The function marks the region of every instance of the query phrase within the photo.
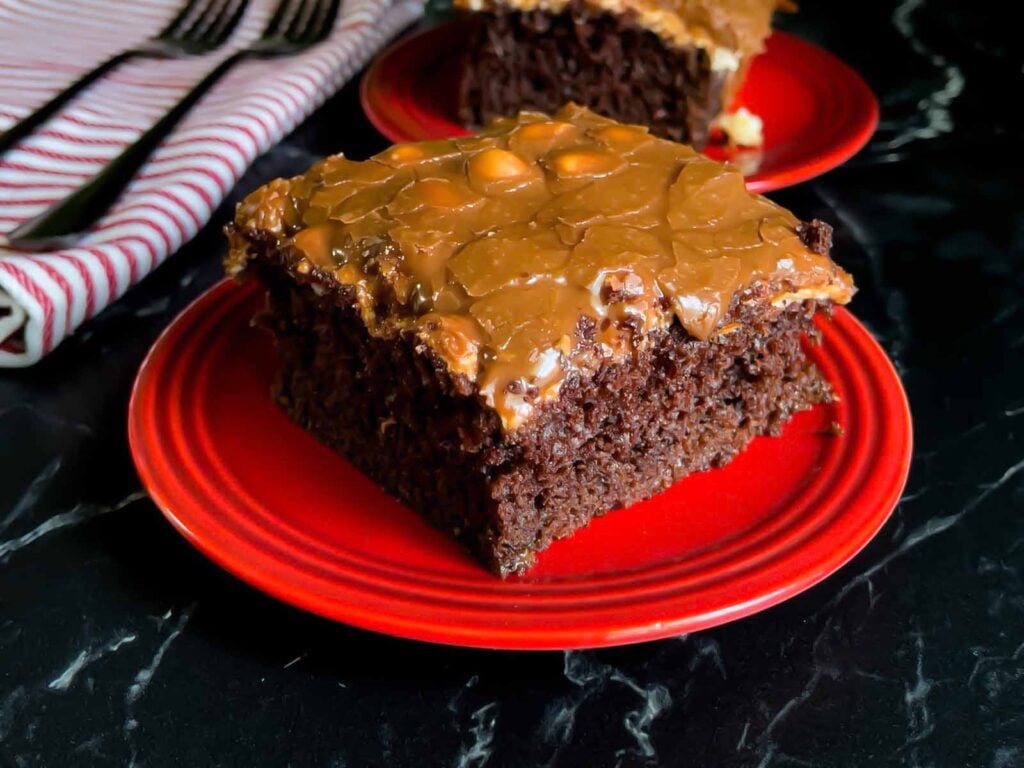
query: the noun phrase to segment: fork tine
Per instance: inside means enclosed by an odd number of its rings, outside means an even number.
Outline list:
[[[340,8],[341,0],[327,0],[326,4],[321,1],[320,6],[323,13],[319,14],[317,18],[317,24],[312,27],[304,42],[308,44],[314,44],[324,40],[332,33]]]
[[[210,43],[212,29],[223,14],[231,0],[212,0],[190,29],[186,33],[187,40],[191,43],[204,46]]]
[[[192,42],[198,39],[198,35],[204,28],[205,21],[211,12],[211,10],[215,10],[221,0],[201,0],[189,15],[183,19],[173,37],[180,42]]]
[[[291,4],[290,0],[279,0],[274,12],[267,24],[262,35],[263,40],[281,36],[283,34],[282,30],[282,26],[285,21],[288,14],[288,10]]]
[[[340,3],[336,0],[309,0],[309,6],[300,29],[289,29],[288,39],[292,42],[304,46],[313,44],[325,38],[331,31]]]
[[[247,5],[247,0],[230,0],[228,4],[225,8],[225,12],[212,31],[212,45],[219,46],[224,43],[234,30],[238,24],[244,13]]]
[[[298,0],[298,5],[294,14],[291,19],[287,29],[284,30],[283,35],[287,40],[294,42],[301,38],[303,30],[307,27],[313,12],[316,0]]]
[[[198,5],[207,0],[187,0],[176,15],[167,24],[158,34],[157,37],[177,37],[180,33],[179,27],[183,24],[187,18],[193,16]]]

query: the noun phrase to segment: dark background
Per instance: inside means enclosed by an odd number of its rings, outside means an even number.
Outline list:
[[[811,3],[779,24],[830,49],[859,69],[882,100],[882,125],[868,148],[843,168],[772,197],[807,218],[818,216],[837,225],[835,255],[861,286],[852,308],[879,338],[901,371],[914,414],[916,451],[906,496],[879,536],[845,569],[796,599],[740,622],[677,639],[595,652],[501,653],[440,647],[393,639],[322,621],[267,598],[214,567],[177,535],[140,491],[125,438],[128,390],[147,347],[173,316],[219,277],[224,244],[219,229],[238,197],[269,178],[302,170],[317,156],[339,150],[363,158],[386,144],[364,120],[352,85],[253,167],[208,228],[141,284],[32,370],[0,372],[0,765],[451,766],[992,766],[1024,766],[1024,290],[1024,217],[1020,213],[1022,56],[1019,30],[998,3],[911,0],[903,3]]]

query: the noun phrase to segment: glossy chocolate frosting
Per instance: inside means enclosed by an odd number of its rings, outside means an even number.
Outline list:
[[[474,137],[395,146],[362,163],[335,156],[318,163],[303,176],[275,181],[251,194],[238,206],[227,265],[233,275],[246,267],[254,240],[272,239],[293,274],[321,289],[342,286],[354,299],[369,332],[378,336],[413,333],[456,373],[468,378],[510,431],[524,422],[538,403],[555,396],[568,372],[584,373],[602,360],[629,355],[649,342],[649,335],[676,321],[701,341],[728,330],[721,325],[734,297],[758,282],[772,287],[775,305],[808,298],[847,302],[853,290],[850,277],[826,255],[806,246],[794,215],[763,197],[747,193],[740,171],[704,158],[686,146],[651,137],[644,128],[617,123],[570,104],[551,117],[533,112],[498,121]]]

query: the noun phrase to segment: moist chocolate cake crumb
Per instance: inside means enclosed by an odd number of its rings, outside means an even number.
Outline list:
[[[593,518],[654,495],[691,472],[724,466],[756,435],[776,435],[793,413],[830,400],[831,389],[807,358],[803,348],[818,304],[813,301],[773,309],[766,286],[751,291],[731,309],[727,322],[741,323],[737,330],[700,342],[674,324],[650,347],[631,359],[603,364],[592,378],[569,377],[558,400],[546,403],[534,419],[510,434],[503,431],[498,415],[460,387],[457,380],[429,350],[406,336],[383,340],[370,335],[354,310],[298,281],[268,255],[258,259],[257,275],[269,289],[269,310],[281,366],[273,394],[290,417],[440,529],[451,532],[496,573],[503,577],[526,570],[552,541],[570,535]]]
[[[826,223],[816,218],[808,222],[801,222],[796,227],[796,231],[804,244],[815,253],[822,255],[829,255],[833,244],[833,227]]]
[[[573,0],[558,14],[543,10],[520,11],[501,6],[468,15],[467,40],[460,91],[459,117],[468,125],[480,127],[496,117],[513,115],[524,109],[552,112],[571,100],[617,120],[649,126],[653,134],[701,147],[708,141],[710,122],[721,112],[724,74],[712,71],[708,51],[694,46],[672,47],[651,31],[639,25],[633,13],[614,14],[596,9],[582,0]]]

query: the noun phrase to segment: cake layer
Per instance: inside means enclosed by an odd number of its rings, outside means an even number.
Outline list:
[[[676,322],[693,339],[705,341],[723,332],[732,299],[756,285],[770,286],[773,306],[811,298],[847,302],[853,289],[849,277],[820,250],[809,248],[794,216],[763,197],[748,194],[738,170],[705,159],[687,147],[652,137],[643,128],[620,124],[570,105],[551,118],[534,112],[499,121],[475,137],[397,146],[363,163],[330,157],[301,177],[273,182],[240,204],[233,228],[228,271],[240,273],[253,256],[252,242],[270,243],[295,275],[307,275],[323,291],[345,289],[369,334],[384,339],[410,333],[497,413],[505,430],[517,430],[546,402],[555,400],[568,376],[589,377],[606,363],[633,357]],[[582,328],[592,328],[594,344],[583,343]]]
[[[730,108],[753,58],[763,51],[775,7],[793,8],[791,3],[774,0],[455,0],[454,4],[471,23],[466,45],[459,114],[468,125],[480,125],[497,116],[511,115],[525,108],[552,111],[566,101],[578,102],[614,119],[648,125],[656,135],[703,147],[713,121]],[[761,135],[747,130],[741,143],[761,144]],[[729,128],[729,121],[715,124]]]
[[[770,289],[754,289],[737,298],[728,319],[734,330],[705,341],[692,338],[677,325],[653,333],[649,344],[632,359],[604,361],[592,377],[570,377],[557,400],[546,404],[536,418],[511,434],[503,429],[500,419],[411,332],[385,339],[369,334],[353,306],[319,291],[309,277],[290,272],[279,255],[270,250],[255,269],[271,295],[262,323],[275,334],[282,365],[275,391],[280,403],[295,421],[343,455],[400,500],[461,541],[499,576],[523,572],[553,540],[569,535],[596,516],[648,497],[689,473],[725,464],[757,434],[774,434],[792,413],[829,398],[829,388],[805,358],[800,338],[813,333],[814,301],[773,307]]]
[[[585,0],[585,5],[596,11],[634,19],[638,25],[677,48],[692,47],[704,49],[720,62],[718,69],[736,69],[738,63],[763,51],[763,43],[770,31],[772,14],[777,6],[786,5],[775,0]],[[454,8],[474,12],[539,11],[556,15],[580,0],[453,0]]]
[[[680,47],[670,46],[631,17],[614,15],[577,1],[556,13],[543,10],[513,11],[503,8],[474,14],[467,21],[466,44],[459,88],[459,115],[466,125],[483,125],[494,119],[530,108],[553,113],[569,99],[619,121],[646,125],[655,135],[701,147],[707,142],[711,123],[722,109],[723,92],[732,73],[714,68],[716,59],[705,50],[691,45]]]

